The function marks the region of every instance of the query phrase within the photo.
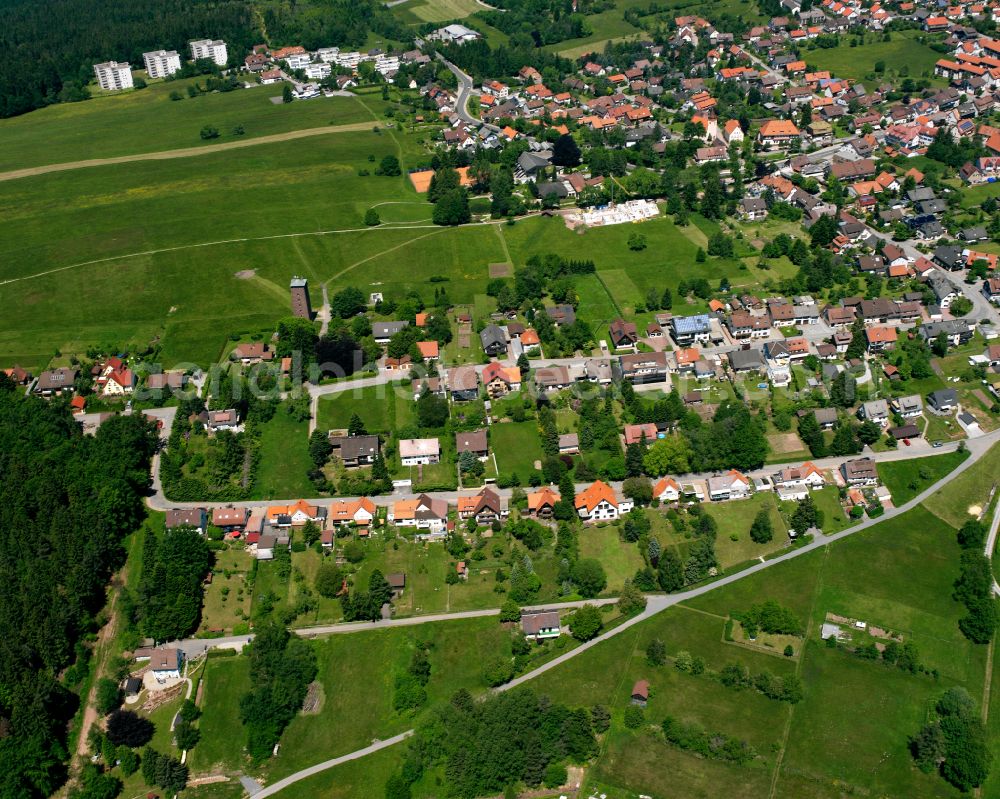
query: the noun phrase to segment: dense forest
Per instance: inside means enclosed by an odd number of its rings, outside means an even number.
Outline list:
[[[0,375],[0,796],[27,799],[51,795],[65,776],[67,723],[80,703],[73,692],[86,673],[86,652],[81,639],[93,629],[111,572],[124,561],[123,537],[143,519],[142,496],[148,484],[149,463],[157,443],[155,429],[140,415],[106,420],[94,437],[84,436],[65,405],[22,396],[4,375]]]
[[[314,0],[310,3],[275,0],[264,3],[259,15],[247,0],[133,0],[114,3],[102,0],[0,0],[0,117],[11,117],[54,103],[88,99],[87,84],[94,79],[92,64],[108,60],[128,61],[136,69],[142,69],[142,52],[161,48],[174,49],[189,58],[188,41],[199,38],[220,38],[227,42],[231,65],[240,64],[253,45],[264,40],[260,27],[261,20],[273,45],[301,44],[310,49],[322,46],[362,47],[370,31],[388,38],[406,38],[406,33],[388,10],[375,0]]]

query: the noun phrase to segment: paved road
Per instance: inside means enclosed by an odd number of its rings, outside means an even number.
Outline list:
[[[987,558],[992,561],[996,547],[997,534],[1000,529],[1000,501],[996,505],[984,549],[984,553]],[[995,594],[1000,595],[1000,587],[994,575],[993,582],[993,589]]]
[[[146,498],[147,504],[152,510],[165,511],[170,509],[189,508],[239,507],[257,508],[280,504],[288,504],[297,501],[298,497],[230,502],[193,502],[171,501],[164,496],[159,476],[159,456],[153,458],[152,473],[152,495]],[[955,451],[962,442],[947,442],[939,448],[933,448],[925,441],[917,438],[910,447],[902,446],[895,450],[872,454],[867,448],[863,454],[870,455],[880,462],[890,462],[931,456]],[[383,373],[376,377],[318,387],[310,391],[321,391],[325,395],[351,390],[359,387],[389,384],[389,379]],[[785,467],[800,465],[802,460],[773,464],[746,473],[749,478],[771,476]],[[812,461],[818,468],[836,470],[842,463],[859,456],[842,456],[817,459]],[[1000,439],[1000,430],[966,442],[970,450],[991,444]],[[369,497],[375,505],[388,507],[410,492],[397,492],[390,494]],[[312,504],[327,504],[335,499],[349,501],[358,497],[314,497],[302,499]],[[426,493],[433,498],[441,498],[453,501],[459,490]],[[681,476],[684,482],[708,479],[713,473],[700,473]],[[494,488],[502,498],[510,498],[513,490]],[[315,420],[318,395],[313,395],[313,420]],[[619,482],[611,482],[612,487],[620,492],[623,485]],[[580,483],[575,486],[579,492],[590,484]],[[165,423],[164,436],[170,434]]]
[[[309,639],[331,635],[348,634],[398,627],[416,626],[429,623],[499,616],[499,607],[475,610],[422,615],[372,622],[354,622],[312,626],[291,630],[297,635]],[[239,651],[253,639],[253,634],[206,639],[202,638],[191,638],[168,643],[172,647],[182,650],[188,659],[201,655],[211,649],[232,649]],[[580,607],[585,604],[605,605],[617,603],[618,597],[522,606],[522,610],[534,611],[547,610],[566,610]]]
[[[485,122],[471,115],[468,109],[468,101],[474,89],[473,78],[438,53],[438,57],[458,79],[458,92],[456,98],[456,108],[455,112],[462,121],[478,129],[484,126],[495,132],[501,130],[498,126]]]
[[[620,625],[496,689],[499,692],[510,690],[529,681],[630,628],[675,605],[737,582],[776,565],[805,555],[846,537],[868,529],[913,509],[931,497],[935,492],[976,463],[1000,437],[995,433],[969,442],[970,457],[949,474],[903,505],[889,510],[880,518],[867,520],[850,529],[831,535],[820,534],[810,543],[773,559],[755,565],[737,573],[728,575],[713,582],[675,594],[648,596],[646,610]],[[358,758],[403,741],[415,731],[410,730],[395,737],[341,757],[326,761],[293,774],[255,794],[255,798],[271,796],[289,785],[345,762]]]
[[[294,783],[344,763],[352,761],[400,743],[413,735],[414,730],[409,730],[391,738],[374,742],[369,746],[342,756],[328,760],[305,769],[276,782],[252,794],[255,799],[264,799],[275,794]]]
[[[45,165],[9,171],[0,173],[0,181],[11,180],[54,172],[151,160],[164,160],[213,154],[217,152],[328,134],[367,131],[372,130],[373,122],[360,122],[350,124],[303,129],[284,133],[200,146],[105,158],[83,160]]]

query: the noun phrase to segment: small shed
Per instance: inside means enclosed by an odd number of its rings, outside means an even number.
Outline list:
[[[634,684],[631,695],[631,703],[641,707],[645,707],[648,701],[649,695],[649,683],[645,680],[640,680]]]

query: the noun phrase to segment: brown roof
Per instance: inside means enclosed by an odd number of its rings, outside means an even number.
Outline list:
[[[560,619],[558,611],[542,611],[544,612],[529,613],[523,614],[521,618],[522,631],[526,635],[535,635],[544,629],[560,628]]]
[[[484,428],[476,431],[456,433],[456,451],[460,455],[466,451],[476,453],[488,451],[487,432]]]

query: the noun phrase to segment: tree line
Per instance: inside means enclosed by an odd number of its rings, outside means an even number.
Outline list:
[[[52,795],[66,775],[68,723],[80,702],[74,692],[86,684],[88,650],[83,639],[94,631],[110,574],[124,562],[123,537],[138,526],[143,517],[142,497],[148,485],[149,463],[157,445],[156,429],[141,415],[109,418],[93,436],[84,436],[65,403],[22,396],[5,376],[0,375],[0,550],[0,736],[0,795],[29,798]]]
[[[111,5],[101,0],[47,0],[38,4],[16,0],[0,0],[0,9],[5,23],[0,28],[0,117],[15,116],[53,103],[83,100],[90,97],[86,85],[94,79],[93,64],[109,60],[127,61],[135,68],[143,69],[142,52],[164,48],[188,54],[188,41],[203,37],[222,38],[227,42],[231,61],[242,61],[242,57],[261,37],[252,21],[249,3],[242,0],[139,0]]]

